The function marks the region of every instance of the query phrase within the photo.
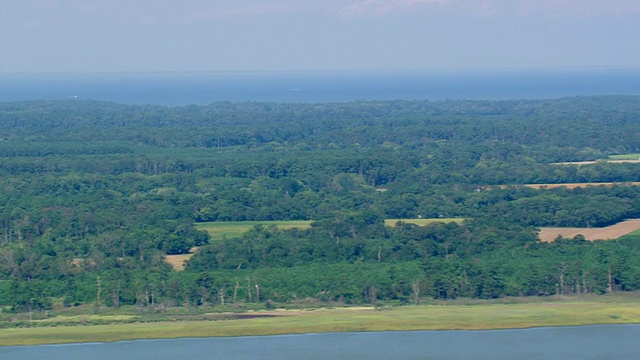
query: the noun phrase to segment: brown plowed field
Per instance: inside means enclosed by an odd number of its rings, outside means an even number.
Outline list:
[[[189,253],[185,254],[177,255],[166,255],[164,259],[165,262],[172,266],[175,271],[183,271],[185,267],[185,262],[191,258],[197,251],[199,247],[194,247],[190,249]]]
[[[560,235],[565,238],[572,238],[580,234],[584,236],[588,240],[610,240],[615,239],[640,229],[640,219],[630,219],[605,228],[575,228],[549,227],[541,228],[539,235],[540,240],[544,242],[552,242]]]

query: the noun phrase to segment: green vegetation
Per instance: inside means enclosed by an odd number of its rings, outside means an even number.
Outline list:
[[[392,227],[396,226],[397,223],[401,223],[412,224],[420,226],[426,226],[435,223],[448,223],[452,222],[460,224],[466,219],[462,218],[448,218],[426,219],[420,218],[418,219],[385,219],[384,222],[385,226]]]
[[[274,226],[283,230],[296,228],[301,229],[309,228],[311,221],[305,220],[289,220],[287,221],[242,221],[220,222],[205,222],[196,224],[196,229],[206,231],[210,236],[211,241],[217,241],[230,238],[237,238],[252,228],[258,225],[267,226],[265,227]]]
[[[623,236],[619,240],[629,241],[640,242],[640,229]]]
[[[237,238],[254,227],[258,225],[266,227],[274,226],[281,230],[294,229],[308,229],[313,221],[307,220],[286,220],[284,221],[237,221],[215,222],[206,222],[196,223],[196,229],[206,231],[210,236],[210,241],[215,241],[232,238]],[[460,223],[465,219],[459,218],[443,218],[439,219],[384,219],[385,225],[391,227],[395,226],[397,222],[402,222],[421,226],[425,226],[437,222],[455,222]]]
[[[611,155],[640,153],[640,97],[595,97],[548,100],[489,101],[380,101],[322,104],[232,103],[180,107],[136,106],[88,101],[14,102],[0,105],[0,327],[115,321],[101,316],[133,315],[116,321],[147,321],[145,316],[212,307],[233,311],[299,304],[314,306],[374,306],[443,300],[607,294],[640,290],[640,248],[636,234],[612,242],[586,242],[579,238],[540,244],[537,229],[546,226],[601,227],[640,216],[640,186],[613,186],[534,188],[510,185],[578,183],[627,183],[640,181],[637,163],[597,162],[580,166],[557,166],[552,163],[606,159]],[[164,261],[167,255],[187,256],[195,246],[198,250],[178,273]],[[121,312],[132,307],[136,313]]]
[[[640,322],[640,310],[637,305],[638,294],[623,296],[594,296],[570,298],[526,299],[505,299],[500,301],[452,302],[436,302],[426,305],[375,308],[367,307],[306,310],[268,311],[249,312],[241,314],[219,314],[206,320],[186,320],[83,326],[59,326],[54,332],[48,327],[37,327],[0,330],[0,346],[88,342],[164,338],[286,334],[332,332],[409,330],[497,329],[594,324],[620,324]],[[110,316],[103,316],[105,322],[111,320]]]
[[[610,154],[609,159],[616,160],[639,160],[640,158],[640,153],[634,153],[632,154],[623,154],[611,155]]]

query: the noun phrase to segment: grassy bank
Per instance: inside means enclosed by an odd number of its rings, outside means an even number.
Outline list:
[[[615,295],[560,298],[503,299],[494,301],[481,301],[435,302],[428,304],[374,309],[364,307],[309,310],[294,310],[244,313],[225,319],[215,317],[205,321],[174,321],[83,326],[70,326],[0,329],[0,346],[85,342],[107,342],[123,340],[164,338],[289,334],[320,332],[384,331],[411,330],[493,329],[602,324],[640,323],[640,307],[637,306],[640,294],[629,293]]]

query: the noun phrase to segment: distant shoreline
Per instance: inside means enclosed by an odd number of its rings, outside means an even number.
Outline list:
[[[128,340],[206,337],[253,336],[336,332],[365,332],[431,330],[487,330],[610,324],[640,324],[640,309],[637,305],[640,293],[618,293],[611,295],[568,297],[499,299],[490,301],[464,300],[449,302],[440,301],[421,305],[338,308],[323,308],[311,310],[275,310],[229,314],[218,314],[219,319],[212,318],[208,320],[117,323],[103,325],[47,326],[24,328],[6,328],[0,330],[0,346],[35,345],[95,342],[111,342]]]
[[[424,71],[376,71],[351,72],[347,71],[273,72],[197,72],[175,73],[170,72],[94,73],[0,73],[0,102],[40,100],[89,100],[108,101],[127,104],[147,104],[169,106],[204,105],[219,101],[241,102],[246,101],[297,103],[348,102],[363,100],[440,100],[457,99],[480,100],[543,99],[582,96],[640,95],[640,69],[560,68],[556,69],[517,69]]]

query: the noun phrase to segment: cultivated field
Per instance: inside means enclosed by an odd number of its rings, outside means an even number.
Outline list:
[[[261,311],[233,314],[215,314],[216,318],[197,321],[185,320],[85,326],[57,326],[54,330],[55,322],[44,327],[6,328],[0,331],[0,346],[90,342],[109,342],[125,340],[192,337],[269,335],[329,332],[427,330],[451,330],[455,329],[476,330],[600,324],[624,324],[640,322],[639,293],[621,293],[614,295],[512,299],[502,299],[491,301],[432,301],[424,305],[381,308],[366,307],[307,310]]]
[[[552,227],[547,227],[541,228],[539,235],[540,240],[544,242],[552,242],[559,236],[566,238],[572,238],[578,235],[582,235],[588,240],[610,240],[617,239],[621,237],[635,232],[640,229],[640,219],[630,219],[611,226],[602,228],[574,228]]]
[[[257,225],[261,225],[265,227],[271,226],[275,226],[281,229],[286,229],[297,228],[304,229],[309,228],[312,221],[304,220],[295,220],[291,221],[243,221],[221,222],[208,222],[196,223],[196,229],[207,231],[211,237],[212,242],[218,241],[227,238],[239,237],[244,233]]]
[[[272,225],[282,229],[298,228],[303,229],[309,228],[312,221],[300,220],[294,221],[253,221],[231,222],[205,222],[196,224],[196,229],[206,231],[210,234],[212,242],[230,238],[238,237],[255,226],[259,224],[266,227]],[[389,227],[394,227],[399,221],[424,226],[436,222],[461,222],[465,219],[459,218],[440,218],[436,219],[389,219],[385,220],[385,225]],[[191,258],[198,249],[194,247],[188,254],[176,255],[169,255],[165,256],[165,262],[172,266],[174,270],[179,271],[184,270],[185,262]]]
[[[609,156],[610,159],[615,160],[640,160],[640,154],[636,153],[632,153],[634,154],[627,154],[613,155]]]
[[[592,161],[569,162],[565,162],[551,163],[551,165],[587,165],[594,164],[600,162],[605,163],[640,163],[640,159],[636,158],[632,159],[603,159]]]
[[[566,183],[544,184],[534,184],[512,185],[515,186],[519,186],[537,189],[545,188],[549,189],[554,188],[565,187],[569,189],[579,188],[591,186],[602,186],[606,187],[619,186],[640,186],[640,182],[607,182],[599,183],[592,182],[588,183]],[[510,185],[501,185],[500,188],[506,188]]]
[[[228,222],[208,222],[196,223],[196,229],[206,231],[210,234],[212,242],[228,238],[238,237],[255,226],[260,225],[267,227],[272,225],[282,229],[289,229],[294,228],[305,229],[310,227],[312,220],[293,220],[291,221],[250,221]],[[431,219],[425,218],[423,219],[385,219],[385,225],[391,227],[395,226],[398,221],[424,226],[436,222],[461,222],[465,219],[459,218],[443,218]]]
[[[171,255],[166,255],[164,261],[170,265],[176,271],[183,271],[185,267],[185,262],[189,260],[197,251],[199,247],[194,247],[190,249],[189,254]]]

